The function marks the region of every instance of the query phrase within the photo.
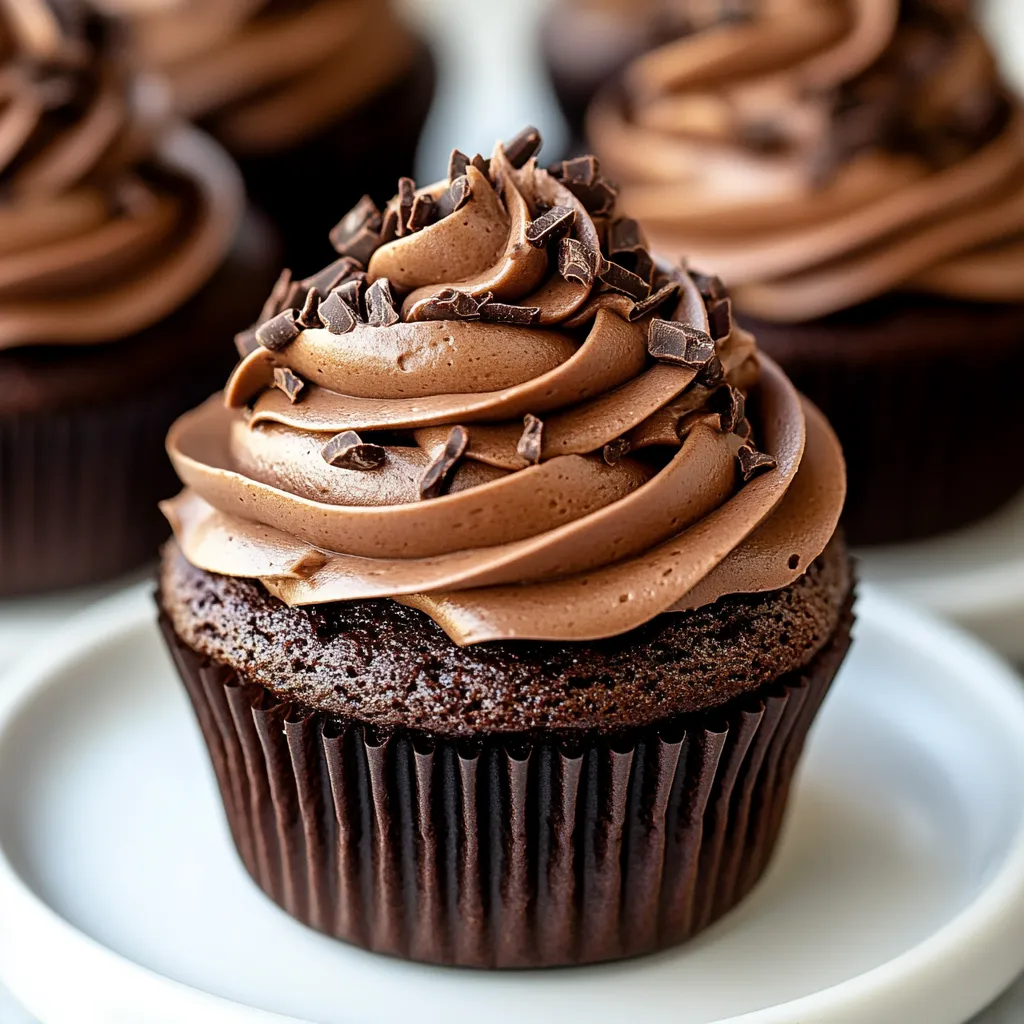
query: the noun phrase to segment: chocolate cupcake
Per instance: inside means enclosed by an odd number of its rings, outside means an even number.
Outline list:
[[[162,449],[163,437],[176,416],[199,400],[232,363],[231,325],[257,312],[279,256],[266,226],[247,215],[242,184],[227,155],[206,136],[171,119],[164,89],[126,74],[107,25],[75,4],[27,0],[0,10],[0,89],[4,94],[0,133],[0,595],[8,596],[82,584],[117,575],[154,557],[168,530],[151,505],[175,492],[174,475]]]
[[[991,402],[983,416],[950,415],[961,406],[965,379],[1016,377],[1024,370],[1024,109],[1007,94],[965,0],[858,0],[852,4],[817,0],[789,0],[752,6],[749,16],[663,46],[638,59],[593,103],[588,126],[595,149],[622,184],[622,208],[645,223],[655,249],[668,255],[686,253],[729,281],[739,317],[803,390],[825,410],[843,442],[851,480],[845,521],[851,540],[861,543],[889,542],[941,532],[986,515],[1024,486],[1024,465],[1006,457],[997,438],[1017,436],[1024,427],[1021,403]]]
[[[735,905],[759,879],[773,850],[804,737],[850,643],[852,573],[836,528],[846,486],[841,451],[827,423],[733,321],[719,280],[655,265],[636,222],[615,215],[615,194],[592,157],[541,170],[536,133],[528,130],[486,159],[453,152],[449,179],[419,190],[407,179],[382,212],[362,202],[332,232],[339,259],[320,273],[274,293],[261,323],[240,337],[246,353],[223,392],[176,422],[167,445],[186,490],[164,506],[177,538],[165,550],[158,594],[164,631],[206,738],[239,854],[254,879],[283,909],[316,929],[376,951],[423,961],[481,967],[563,966],[637,955],[685,940]]]
[[[366,189],[383,202],[399,176],[412,173],[416,147],[433,97],[435,73],[432,55],[385,0],[177,0],[157,5],[141,0],[102,0],[108,8],[126,16],[136,41],[139,59],[169,76],[179,110],[219,140],[240,164],[251,198],[274,219],[285,240],[290,266],[311,271],[328,259],[327,233],[332,225],[332,212],[354,203]]]

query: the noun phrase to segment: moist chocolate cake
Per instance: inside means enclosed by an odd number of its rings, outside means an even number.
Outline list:
[[[264,221],[246,210],[243,188],[231,161],[209,138],[170,119],[164,92],[130,75],[109,25],[77,4],[25,0],[16,15],[0,13],[0,54],[8,127],[0,147],[0,597],[89,583],[123,573],[154,557],[167,529],[152,504],[173,492],[173,476],[161,441],[173,419],[209,391],[231,362],[230,326],[257,311],[278,259],[276,242]]]
[[[174,0],[156,5],[142,0],[99,0],[127,17],[139,62],[168,76],[179,111],[214,136],[239,163],[252,201],[271,216],[285,240],[288,264],[297,271],[314,270],[329,257],[327,233],[333,223],[332,212],[354,203],[365,190],[384,202],[398,176],[412,173],[417,144],[433,98],[436,66],[428,46],[404,23],[391,0]]]
[[[1024,467],[991,458],[992,437],[1024,429],[1024,407],[1007,405],[992,417],[949,417],[949,402],[978,369],[1012,379],[1024,361],[1024,109],[1008,92],[967,0],[789,0],[748,4],[748,13],[663,44],[635,60],[595,100],[588,118],[589,140],[621,187],[621,208],[644,224],[657,253],[688,256],[728,281],[739,318],[834,423],[849,461],[850,491],[844,522],[852,543],[886,543],[952,529],[991,512],[1024,486]]]
[[[236,338],[242,358],[224,390],[174,424],[166,445],[186,489],[163,506],[176,535],[164,552],[158,596],[162,627],[206,738],[239,854],[255,881],[288,912],[321,931],[385,954],[477,968],[570,965],[642,954],[687,939],[730,908],[754,885],[769,861],[806,733],[850,643],[852,576],[843,541],[835,532],[846,486],[842,453],[828,425],[734,320],[720,279],[654,262],[637,222],[616,215],[615,191],[592,156],[541,169],[539,135],[529,128],[487,158],[452,152],[448,179],[422,189],[406,178],[382,211],[366,197],[330,232],[338,259],[301,282],[284,272],[257,322]]]

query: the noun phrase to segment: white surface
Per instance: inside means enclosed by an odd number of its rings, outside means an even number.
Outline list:
[[[231,848],[199,735],[154,628],[148,588],[136,588],[89,611],[9,679],[0,715],[0,974],[17,997],[47,1024],[119,1021],[256,1021],[266,1014],[225,1000],[318,1022],[586,1020],[593,1024],[639,1015],[689,1024],[727,1019],[759,1024],[786,1021],[959,1024],[995,996],[1024,966],[1024,698],[1015,675],[971,641],[869,591],[861,604],[858,642],[815,731],[782,848],[766,880],[740,908],[697,941],[677,951],[619,965],[544,973],[492,974],[424,968],[366,954],[308,931],[275,908],[250,882]]]

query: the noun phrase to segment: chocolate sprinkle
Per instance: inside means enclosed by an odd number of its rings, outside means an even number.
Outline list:
[[[605,444],[602,449],[602,455],[605,462],[608,466],[616,465],[631,449],[630,443],[625,437],[619,437]]]
[[[712,407],[720,412],[720,423],[722,431],[728,433],[737,429],[745,417],[745,398],[742,392],[730,385],[726,384],[715,392],[713,396]]]
[[[478,308],[480,318],[487,322],[501,323],[524,326],[532,325],[539,319],[541,312],[540,307],[529,307],[494,301],[488,297],[481,302]]]
[[[372,283],[366,293],[367,322],[374,327],[388,327],[392,326],[400,321],[400,317],[395,308],[388,279],[381,277]]]
[[[700,370],[707,366],[710,360],[716,358],[714,343],[709,335],[685,323],[655,318],[651,321],[648,334],[648,349],[651,355],[661,361],[695,370]]]
[[[454,179],[449,187],[441,197],[436,206],[437,219],[441,220],[462,208],[468,202],[472,195],[472,191],[467,177],[463,175]]]
[[[306,387],[305,382],[287,367],[275,367],[273,372],[274,386],[283,392],[292,404],[297,403]]]
[[[449,161],[448,168],[448,174],[449,184],[454,183],[455,179],[465,176],[469,163],[469,158],[467,155],[456,148],[452,150]]]
[[[708,320],[712,338],[716,341],[725,338],[731,333],[733,320],[731,299],[728,297],[713,301],[707,304]]]
[[[678,293],[679,283],[670,281],[648,297],[635,305],[629,314],[628,318],[632,323],[638,320],[664,305]]]
[[[750,481],[754,476],[777,467],[776,459],[770,455],[758,451],[749,445],[745,444],[738,449],[737,456],[741,472],[745,482]]]
[[[398,237],[403,237],[410,231],[408,224],[415,200],[415,183],[413,179],[406,177],[401,177],[398,184],[398,220],[397,231]]]
[[[406,225],[409,232],[415,232],[426,226],[431,220],[435,210],[435,204],[433,198],[426,193],[416,196]]]
[[[553,241],[559,240],[567,235],[575,223],[576,213],[574,208],[562,206],[554,206],[528,224],[525,233],[526,240],[536,248],[543,248]]]
[[[355,314],[349,304],[344,299],[338,290],[333,290],[320,305],[318,312],[323,324],[331,334],[340,335],[350,332],[355,328],[357,321]]]
[[[478,300],[469,294],[447,286],[419,307],[418,316],[423,320],[437,321],[442,320],[457,320],[468,321],[481,319]]]
[[[379,234],[382,223],[382,216],[377,206],[369,195],[364,195],[360,200],[331,231],[329,236],[331,243],[339,255],[351,257],[365,266],[379,244]]]
[[[239,356],[243,359],[257,349],[259,346],[256,336],[256,327],[250,327],[243,331],[239,332],[234,335],[234,343]]]
[[[310,287],[308,291],[302,308],[297,318],[297,324],[305,329],[315,329],[323,326],[318,315],[318,309],[321,298],[320,294],[315,287]]]
[[[590,248],[574,238],[563,238],[559,244],[558,259],[558,270],[561,276],[567,280],[591,288],[598,273],[603,267],[604,261],[600,252]]]
[[[598,271],[598,278],[612,290],[623,293],[641,301],[649,297],[650,287],[646,281],[636,274],[628,270],[617,263],[605,260]]]
[[[542,139],[540,133],[535,127],[527,126],[512,139],[504,145],[506,156],[510,164],[517,169],[522,168],[540,149],[542,145]]]
[[[691,277],[705,301],[710,302],[720,300],[728,297],[728,291],[720,278],[716,275],[707,275],[697,271],[688,271]]]
[[[293,308],[283,311],[257,327],[255,334],[257,342],[264,347],[272,351],[279,351],[287,347],[301,332],[301,328],[296,321],[297,311]]]
[[[387,454],[385,447],[370,443],[364,443],[356,432],[349,430],[333,436],[322,448],[321,453],[324,460],[333,467],[351,470],[366,471],[378,468],[386,460]]]
[[[517,454],[530,464],[535,465],[540,462],[542,450],[542,439],[544,424],[542,420],[532,414],[527,414],[524,418],[524,430],[517,444]]]
[[[419,491],[422,499],[430,499],[438,497],[442,494],[454,469],[464,454],[468,445],[469,435],[463,426],[453,426],[450,432],[444,448],[426,469],[419,483]]]

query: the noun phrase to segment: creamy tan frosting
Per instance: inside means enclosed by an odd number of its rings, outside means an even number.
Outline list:
[[[159,69],[170,79],[177,108],[189,118],[200,119],[234,153],[249,154],[277,150],[304,140],[394,82],[412,64],[416,42],[389,3],[379,0],[100,0],[105,8],[127,18],[145,63]]]
[[[366,200],[335,229],[338,263],[301,283],[283,275],[255,330],[239,335],[243,357],[223,393],[181,418],[170,431],[167,448],[185,489],[164,507],[185,556],[196,566],[215,573],[261,579],[270,592],[291,605],[390,597],[424,610],[459,644],[514,638],[581,640],[620,634],[666,611],[713,602],[723,594],[780,589],[801,576],[835,531],[845,492],[843,455],[828,425],[733,321],[719,280],[651,263],[635,222],[618,218],[596,162],[581,159],[549,172],[513,143],[470,164],[453,158],[452,180],[414,191],[409,181],[381,215]],[[421,227],[416,211],[433,200],[440,210]],[[357,446],[358,466],[331,454]],[[439,466],[448,469],[445,487],[429,490]]]
[[[107,41],[105,26],[70,3],[52,7],[43,0],[4,0],[0,5],[0,349],[29,345],[99,343],[127,336],[162,319],[199,290],[223,260],[236,235],[245,198],[238,174],[224,152],[204,135],[173,120],[165,91],[155,82],[129,77]]]
[[[931,292],[968,300],[1006,302],[1024,301],[1024,110],[1006,96],[992,55],[962,0],[756,0],[746,14],[656,48],[630,64],[621,82],[603,91],[588,116],[588,135],[611,175],[620,181],[622,209],[643,221],[656,251],[684,254],[727,279],[739,307],[754,315],[785,322],[815,318],[896,289]]]

